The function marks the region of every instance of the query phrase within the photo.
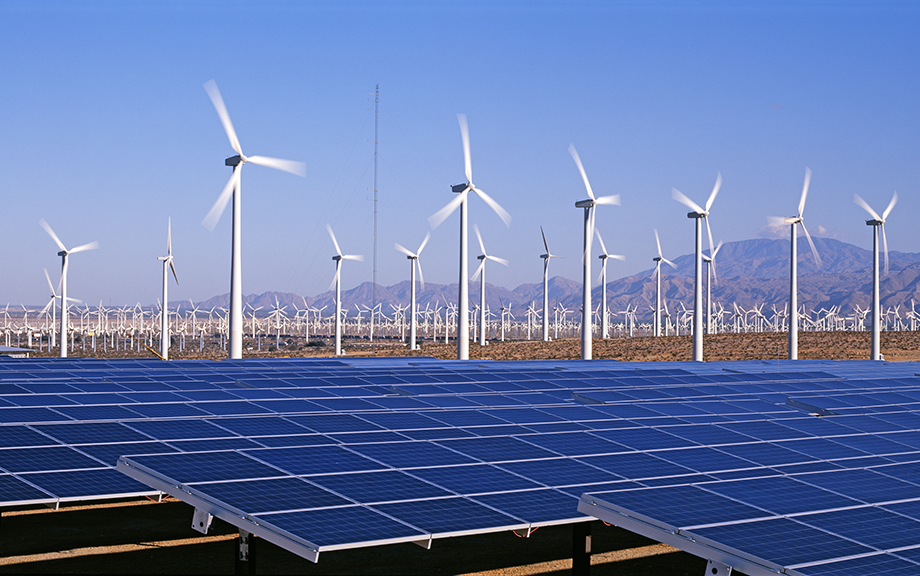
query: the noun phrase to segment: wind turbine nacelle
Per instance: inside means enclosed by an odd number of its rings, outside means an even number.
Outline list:
[[[688,212],[687,217],[691,219],[697,219],[702,218],[706,215],[695,212]]]
[[[230,157],[225,160],[225,166],[236,166],[242,163],[242,159],[240,155],[236,155],[231,157]]]
[[[868,226],[878,226],[884,224],[884,221],[873,219],[869,219],[871,220],[866,220],[867,227]]]
[[[576,208],[589,208],[593,207],[595,203],[594,200],[589,199],[576,202],[575,205]]]
[[[468,188],[469,184],[467,183],[461,183],[463,184],[459,184],[451,185],[451,191],[454,193],[461,193]]]

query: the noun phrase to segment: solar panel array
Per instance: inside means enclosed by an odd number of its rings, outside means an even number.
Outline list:
[[[400,541],[427,541],[444,536],[583,521],[600,508],[633,529],[682,535],[692,553],[700,542],[735,562],[805,574],[865,572],[868,560],[919,569],[920,532],[912,533],[920,506],[920,380],[909,365],[850,362],[621,363],[613,362],[444,362],[414,359],[387,359],[172,362],[68,360],[3,360],[0,368],[0,506],[166,492],[315,561],[321,551]],[[896,518],[904,536],[888,538],[878,526]],[[796,555],[790,543],[822,535]],[[860,540],[850,526],[863,526],[871,541]]]

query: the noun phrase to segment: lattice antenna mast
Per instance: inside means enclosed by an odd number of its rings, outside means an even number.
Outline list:
[[[371,314],[373,314],[377,304],[376,298],[377,278],[377,243],[378,235],[377,226],[378,184],[377,180],[378,174],[378,127],[379,105],[379,83],[375,88],[375,134],[374,157],[374,223],[373,264],[372,289],[372,301]],[[373,341],[373,332],[370,336],[371,343]],[[373,320],[370,325],[373,326]]]

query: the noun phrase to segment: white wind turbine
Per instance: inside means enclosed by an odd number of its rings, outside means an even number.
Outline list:
[[[335,287],[335,356],[342,355],[341,345],[342,329],[341,285],[340,279],[342,260],[350,260],[363,261],[363,255],[343,255],[340,249],[331,227],[327,223],[326,228],[333,242],[337,255],[332,257],[336,264],[336,269],[334,278],[329,288]]]
[[[548,293],[548,263],[551,258],[561,258],[553,254],[549,251],[548,246],[542,226],[540,228],[546,252],[540,256],[544,260],[543,275],[543,304],[542,333],[543,341],[549,341],[549,316]]]
[[[583,265],[583,291],[582,314],[582,340],[581,347],[582,359],[587,360],[592,358],[592,344],[591,291],[591,252],[593,241],[595,221],[595,206],[600,205],[620,205],[620,195],[614,195],[595,197],[580,158],[573,144],[569,144],[569,150],[582,176],[589,198],[575,203],[576,208],[584,208],[584,244]]]
[[[163,264],[162,288],[163,296],[163,311],[161,315],[161,347],[160,355],[163,360],[168,360],[168,351],[170,343],[170,339],[168,319],[168,303],[167,294],[169,267],[178,286],[178,280],[171,251],[171,217],[168,221],[167,248],[167,255],[158,258]]]
[[[692,357],[694,361],[703,361],[702,285],[702,224],[700,220],[705,218],[710,250],[713,248],[712,236],[708,217],[710,209],[721,186],[722,180],[721,174],[718,174],[716,182],[704,208],[702,208],[678,190],[672,188],[672,197],[692,210],[686,217],[695,219],[695,278],[694,291],[693,344]]]
[[[884,251],[885,265],[885,273],[888,274],[888,250],[884,224],[898,199],[897,191],[895,192],[888,206],[880,217],[860,196],[854,194],[854,202],[864,209],[873,218],[865,221],[868,226],[873,226],[873,275],[871,352],[870,359],[875,360],[880,360],[880,310],[879,287],[879,252],[878,239],[879,227],[881,227]]]
[[[68,318],[67,278],[68,262],[68,255],[88,250],[96,249],[100,245],[96,241],[76,247],[72,249],[68,250],[54,232],[45,220],[41,219],[39,223],[45,230],[58,246],[61,250],[57,253],[62,259],[62,271],[60,285],[61,311],[60,336],[62,344],[60,347],[60,357],[67,357],[67,347],[65,344],[67,336]]]
[[[248,162],[292,173],[304,177],[306,172],[305,163],[262,156],[247,156],[242,153],[241,147],[222,98],[214,80],[209,80],[204,86],[220,118],[231,145],[236,155],[225,160],[225,165],[233,167],[233,173],[214,205],[204,219],[203,224],[210,230],[214,229],[228,202],[233,198],[232,226],[232,244],[229,331],[229,358],[238,359],[242,357],[242,339],[243,325],[241,273],[241,170],[243,165]]]
[[[715,259],[724,242],[720,241],[714,250],[710,248],[710,255],[702,255],[703,260],[707,265],[707,273],[706,288],[707,292],[706,303],[706,323],[706,334],[713,334],[712,309],[711,286],[713,279],[717,280],[717,275],[715,269]]]
[[[608,312],[606,291],[607,279],[606,273],[607,259],[610,258],[625,261],[625,256],[613,254],[609,254],[604,244],[599,230],[596,230],[596,234],[602,249],[602,254],[598,255],[601,260],[602,267],[599,279],[601,282],[601,314],[602,318],[601,322],[602,326],[601,335],[603,339],[607,339],[609,332]]]
[[[415,279],[416,266],[418,270],[418,274],[422,290],[424,290],[424,281],[421,267],[419,257],[430,238],[430,233],[426,233],[425,237],[416,252],[413,253],[396,242],[395,248],[399,251],[404,253],[410,261],[410,350],[417,350],[417,311]],[[373,311],[372,312],[371,322],[373,322]]]
[[[781,218],[773,217],[768,220],[775,224],[787,224],[791,226],[790,278],[789,314],[788,337],[788,359],[793,360],[798,359],[797,353],[798,317],[797,292],[797,233],[796,224],[801,225],[804,234],[809,244],[817,266],[821,267],[821,261],[813,241],[804,224],[803,213],[808,192],[812,173],[810,169],[806,167],[805,178],[798,208],[798,215],[794,217]]]
[[[460,206],[460,263],[457,320],[457,351],[458,359],[465,360],[469,358],[469,315],[468,292],[468,221],[467,198],[470,191],[475,192],[502,219],[506,226],[510,226],[511,217],[497,202],[480,189],[473,185],[471,175],[471,163],[469,134],[466,116],[459,113],[458,118],[460,126],[464,152],[466,183],[451,185],[452,192],[460,194],[428,219],[430,224],[434,229]]]
[[[661,287],[661,263],[664,262],[676,269],[677,267],[673,262],[663,257],[658,233],[656,228],[654,231],[658,253],[658,256],[652,259],[656,262],[654,274],[656,278],[656,304],[654,314],[653,336],[657,337],[661,336],[661,310],[662,306]]]
[[[485,278],[485,266],[487,260],[493,260],[507,267],[509,264],[508,260],[488,254],[485,249],[478,226],[474,224],[474,228],[482,253],[478,258],[481,262],[471,280],[475,281],[477,277],[480,277],[480,326],[480,345],[485,347],[486,343],[486,327]]]

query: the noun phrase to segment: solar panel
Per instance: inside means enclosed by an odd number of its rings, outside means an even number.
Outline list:
[[[739,560],[738,570],[770,566],[801,574],[849,573],[875,566],[920,566],[907,533],[920,518],[920,486],[913,481],[920,470],[920,382],[909,365],[812,361],[685,364],[593,362],[438,362],[427,359],[351,359],[330,361],[290,359],[255,362],[0,361],[0,381],[5,393],[0,410],[0,504],[44,503],[166,491],[217,513],[224,519],[315,560],[321,550],[583,521],[587,497],[592,509],[640,518],[656,537],[702,554],[687,538]],[[820,551],[796,548],[796,539],[820,534]],[[898,538],[886,539],[879,522],[898,527]],[[840,413],[818,418],[801,404]]]

